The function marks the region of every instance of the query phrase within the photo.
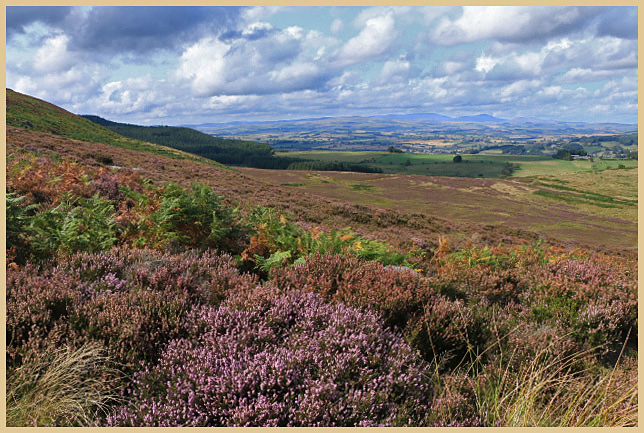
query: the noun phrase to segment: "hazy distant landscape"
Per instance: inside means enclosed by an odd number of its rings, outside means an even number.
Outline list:
[[[636,7],[90,7],[30,7],[7,6],[6,167],[6,424],[10,427],[270,427],[403,426],[422,427],[610,427],[638,425],[638,32]]]
[[[540,150],[546,153],[553,148],[579,136],[630,134],[637,132],[637,125],[550,121],[537,119],[499,119],[489,115],[484,115],[455,118],[434,114],[419,114],[415,115],[397,115],[370,117],[340,117],[317,119],[254,123],[250,122],[186,125],[195,129],[221,137],[241,138],[266,143],[278,150],[300,151],[305,150],[350,150],[354,151],[385,150],[390,146],[417,153],[445,153],[458,151],[469,153],[483,149],[499,149],[503,146],[521,146],[528,152]]]

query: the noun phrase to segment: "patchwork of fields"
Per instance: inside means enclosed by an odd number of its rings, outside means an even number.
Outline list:
[[[356,164],[363,164],[381,169],[383,173],[420,174],[418,175],[495,178],[504,175],[503,170],[512,164],[511,175],[520,177],[556,175],[584,171],[600,171],[617,168],[621,165],[627,168],[637,167],[637,160],[619,159],[612,159],[576,160],[570,161],[554,159],[548,156],[535,156],[486,154],[462,155],[462,163],[453,163],[453,154],[419,154],[374,152],[302,151],[304,152],[295,152],[277,153],[278,156],[293,157],[318,161],[331,162],[344,162]]]

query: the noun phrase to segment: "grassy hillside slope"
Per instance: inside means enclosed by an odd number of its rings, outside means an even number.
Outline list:
[[[120,135],[131,138],[170,147],[188,152],[226,164],[236,164],[253,163],[255,159],[265,159],[271,157],[273,150],[269,145],[248,141],[218,138],[186,127],[156,126],[142,126],[115,122],[91,115],[84,115],[83,117]]]
[[[199,160],[213,164],[217,163],[176,149],[122,136],[84,118],[45,101],[7,89],[6,94],[6,105],[7,125],[34,131],[46,133],[92,143],[101,143],[126,149],[130,149],[177,159],[186,159]]]
[[[599,172],[568,173],[564,175],[528,178],[480,179],[445,177],[431,177],[415,175],[259,170],[243,167],[242,172],[254,178],[297,192],[311,194],[347,203],[425,216],[442,220],[447,219],[458,226],[479,225],[481,238],[500,228],[528,231],[551,241],[590,246],[597,248],[628,249],[635,251],[637,247],[637,171],[633,169],[607,170]],[[480,236],[457,229],[451,236],[467,238]]]

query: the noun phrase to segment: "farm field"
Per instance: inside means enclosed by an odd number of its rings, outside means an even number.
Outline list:
[[[518,177],[556,175],[574,172],[591,171],[599,171],[616,168],[622,165],[627,168],[637,167],[637,161],[624,159],[604,159],[564,161],[544,156],[527,156],[492,154],[468,154],[462,155],[463,161],[459,163],[453,163],[454,154],[417,154],[378,152],[303,151],[301,152],[278,152],[277,156],[293,157],[328,162],[360,163],[381,169],[385,173],[417,174],[431,176],[447,176],[495,178],[504,175],[503,171],[510,164],[515,165],[510,175]]]

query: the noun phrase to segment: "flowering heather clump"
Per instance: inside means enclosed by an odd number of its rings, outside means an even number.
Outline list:
[[[429,425],[433,427],[462,427],[483,426],[477,405],[476,396],[469,380],[461,374],[445,374],[440,377],[438,389],[428,409]]]
[[[76,288],[79,282],[72,276],[57,272],[38,275],[38,268],[33,265],[28,265],[18,271],[12,267],[7,267],[6,318],[7,346],[7,364],[8,368],[19,364],[26,353],[42,351],[51,335],[57,332],[75,305],[79,305],[81,301],[80,293]]]
[[[182,290],[201,301],[216,305],[224,299],[231,290],[242,290],[257,285],[257,277],[247,274],[240,274],[232,257],[227,254],[219,254],[213,250],[209,250],[199,253],[195,251],[178,254],[160,253],[153,250],[138,250],[135,254],[136,262],[126,270],[126,276],[133,284],[155,290]]]
[[[538,289],[533,290],[530,301],[536,314],[536,319],[540,321],[555,320],[570,331],[577,342],[591,346],[603,345],[606,349],[619,347],[629,334],[632,339],[636,339],[637,329],[637,277],[636,263],[611,259],[597,254],[582,260],[565,259],[553,262],[543,271]]]
[[[177,338],[183,316],[188,309],[189,299],[185,293],[174,291],[161,292],[130,287],[128,283],[115,277],[111,274],[92,284],[81,282],[76,275],[55,271],[36,276],[35,268],[26,268],[19,271],[8,270],[7,281],[7,344],[8,366],[18,365],[24,357],[29,357],[51,344],[65,344],[71,347],[78,347],[85,343],[98,342],[104,345],[110,357],[126,370],[136,369],[141,359],[153,360],[163,345],[172,338]]]
[[[109,252],[74,254],[63,264],[39,271],[37,267],[29,265],[22,269],[8,268],[7,273],[7,330],[9,363],[19,363],[22,356],[35,351],[54,341],[77,347],[86,342],[98,341],[104,344],[109,354],[126,369],[136,369],[140,360],[154,360],[161,349],[170,339],[179,337],[184,314],[195,304],[206,302],[217,305],[230,291],[252,286],[257,282],[255,277],[239,274],[230,256],[220,256],[210,250],[198,257],[190,252],[174,255],[148,250],[131,250],[115,248]]]
[[[345,302],[351,305],[369,308],[379,312],[384,318],[386,324],[403,328],[411,315],[421,312],[423,303],[434,293],[425,280],[414,270],[386,267],[377,262],[366,262],[351,256],[323,255],[316,254],[305,264],[289,268],[275,270],[271,280],[280,288],[296,288],[319,293],[324,299]]]
[[[98,172],[95,179],[93,179],[91,183],[95,192],[99,194],[102,198],[116,202],[123,200],[124,196],[118,187],[122,185],[118,177],[112,173],[102,168]]]
[[[340,304],[325,304],[316,294],[294,291],[274,297],[268,290],[263,300],[250,299],[244,310],[225,306],[193,310],[186,324],[192,336],[171,342],[157,364],[136,375],[131,401],[109,420],[111,425],[158,426],[329,426],[421,425],[430,390],[421,362],[401,338],[384,328],[376,315]]]
[[[461,250],[442,258],[436,265],[436,272],[430,279],[432,285],[442,294],[452,299],[463,299],[470,310],[499,310],[507,309],[511,312],[513,327],[520,321],[524,328],[545,329],[556,332],[558,338],[568,340],[567,347],[591,347],[604,346],[604,350],[616,350],[630,334],[635,339],[637,323],[637,297],[636,262],[578,250],[566,252],[560,249],[540,246],[515,248],[503,247],[471,251]],[[511,329],[501,324],[508,333]]]

